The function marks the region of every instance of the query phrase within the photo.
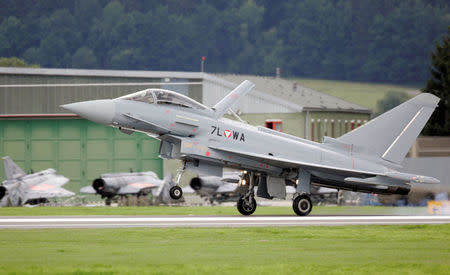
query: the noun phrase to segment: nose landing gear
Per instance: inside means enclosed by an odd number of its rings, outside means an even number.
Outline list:
[[[178,169],[176,179],[176,185],[172,186],[169,191],[169,194],[172,199],[177,200],[181,198],[183,193],[182,190],[179,185],[181,178],[181,177],[185,170],[186,166],[186,162],[184,160],[183,163],[182,168]]]
[[[175,200],[177,200],[181,198],[183,193],[181,188],[177,185],[176,185],[172,187],[171,187],[169,191],[170,197]]]
[[[256,201],[254,197],[255,196],[254,191],[255,182],[257,178],[253,171],[248,173],[244,174],[243,179],[242,177],[242,182],[249,183],[246,186],[244,195],[240,197],[237,203],[237,208],[240,213],[247,216],[253,214],[256,209],[257,206]]]
[[[247,216],[253,214],[256,209],[256,201],[254,197],[250,197],[246,198],[243,196],[241,196],[238,201],[237,204],[237,208],[240,213]]]

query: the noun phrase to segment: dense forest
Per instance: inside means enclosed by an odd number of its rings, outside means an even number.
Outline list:
[[[202,0],[123,0],[119,1],[95,0],[56,1],[52,0],[3,0],[0,11],[0,57],[19,57],[32,64],[38,64],[42,67],[196,71],[200,70],[200,57],[207,56],[205,71],[268,75],[274,75],[276,67],[280,67],[283,76],[294,76],[350,80],[403,83],[424,83],[429,76],[430,54],[435,44],[445,34],[450,23],[450,9],[448,0],[329,0],[288,0],[284,1],[262,0]]]

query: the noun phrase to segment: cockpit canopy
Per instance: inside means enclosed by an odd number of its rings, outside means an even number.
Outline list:
[[[137,101],[144,102],[150,104],[154,104],[155,102],[158,104],[165,104],[174,105],[186,108],[192,108],[202,110],[209,108],[188,97],[178,93],[172,91],[161,89],[147,89],[138,92],[120,97],[118,99]]]

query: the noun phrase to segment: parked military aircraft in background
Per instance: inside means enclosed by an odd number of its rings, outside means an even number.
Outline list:
[[[6,179],[0,187],[0,206],[21,206],[25,204],[38,204],[48,202],[49,198],[69,197],[74,195],[74,193],[61,187],[69,181],[69,179],[61,175],[57,174],[55,170],[51,168],[27,175],[19,166],[13,162],[9,156],[1,158],[3,159]]]
[[[208,199],[211,203],[218,202],[218,203],[223,202],[235,200],[238,198],[240,193],[238,189],[240,180],[241,173],[239,170],[234,172],[224,172],[222,177],[205,175],[200,175],[197,177],[192,178],[189,185],[193,191],[201,197]]]
[[[311,186],[311,198],[312,202],[317,204],[320,205],[325,205],[330,204],[335,205],[339,204],[340,200],[340,195],[338,190],[334,188],[321,187],[317,186]]]
[[[169,203],[171,200],[169,194],[170,189],[174,184],[171,176],[167,176],[164,180],[160,180],[154,172],[149,171],[147,172],[113,173],[103,174],[100,178],[94,179],[91,186],[87,186],[80,189],[80,193],[95,194],[101,195],[102,198],[106,198],[105,205],[110,205],[112,199],[118,196],[120,204],[128,205],[131,204],[139,204],[141,198],[144,198],[151,193],[155,203]],[[137,202],[132,200],[137,199]]]
[[[308,215],[312,209],[312,203],[310,197],[311,184],[338,189],[372,193],[393,194],[407,194],[410,190],[409,182],[438,183],[437,179],[431,177],[399,172],[403,159],[414,141],[438,104],[439,98],[430,94],[421,94],[372,120],[360,127],[338,138],[325,137],[322,144],[262,127],[257,127],[222,117],[228,112],[235,114],[231,108],[255,86],[247,79],[211,108],[176,92],[160,89],[148,89],[114,99],[96,100],[67,104],[62,107],[92,121],[117,128],[124,133],[130,134],[135,131],[142,132],[161,140],[159,156],[170,159],[182,159],[183,165],[176,177],[177,185],[172,187],[170,193],[172,198],[177,199],[182,197],[182,190],[178,184],[184,169],[191,169],[199,173],[222,177],[223,167],[246,171],[242,176],[243,191],[237,202],[238,211],[244,215],[251,215],[256,209],[254,186],[259,186],[256,195],[267,198],[272,198],[284,193],[286,181],[295,181],[297,185],[293,201],[293,210],[298,215]]]

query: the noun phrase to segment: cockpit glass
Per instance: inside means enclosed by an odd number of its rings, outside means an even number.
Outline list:
[[[190,108],[201,109],[202,111],[206,107],[190,98],[180,94],[166,90],[154,90],[155,96],[156,96],[157,104],[167,104],[176,105],[181,107]]]
[[[154,103],[154,99],[152,91],[149,89],[147,90],[140,91],[129,95],[127,95],[120,97],[120,99],[136,101],[144,102],[147,103],[152,104]]]
[[[182,107],[187,108],[192,108],[202,110],[206,109],[207,107],[188,97],[168,90],[158,89],[149,89],[141,91],[132,94],[119,97],[119,99],[137,101],[153,104],[156,98],[156,104],[168,104]]]

